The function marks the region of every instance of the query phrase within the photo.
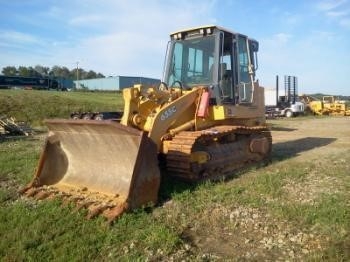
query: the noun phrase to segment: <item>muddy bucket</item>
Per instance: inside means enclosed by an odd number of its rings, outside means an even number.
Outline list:
[[[82,202],[87,201],[103,207],[100,211],[111,211],[115,208],[126,210],[140,207],[151,202],[156,203],[160,181],[160,176],[157,157],[157,146],[144,132],[110,121],[78,120],[48,120],[44,122],[48,127],[49,131],[34,179],[26,188],[27,193],[38,188],[47,193],[45,196],[62,194]],[[41,194],[37,192],[33,194]]]

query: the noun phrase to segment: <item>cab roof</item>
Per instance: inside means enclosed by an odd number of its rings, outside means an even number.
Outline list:
[[[189,33],[200,30],[201,29],[205,30],[208,29],[214,30],[215,29],[228,33],[234,35],[238,34],[246,37],[250,40],[257,42],[256,40],[245,35],[231,30],[223,27],[211,24],[212,25],[205,25],[196,27],[192,27],[185,29],[179,30],[171,33],[170,36],[170,37],[174,37],[176,35],[180,33]]]
[[[204,26],[193,27],[180,30],[173,32],[169,35],[172,35],[180,33],[188,32],[197,30],[202,29],[212,28],[213,29],[215,28],[220,30],[226,32],[233,34],[237,34],[237,32],[232,31],[223,27],[222,27],[215,25],[202,25]]]

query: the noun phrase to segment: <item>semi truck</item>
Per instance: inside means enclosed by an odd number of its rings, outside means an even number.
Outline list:
[[[285,87],[283,91],[279,90],[279,77],[277,74],[276,79],[276,88],[265,88],[264,94],[265,96],[265,103],[266,117],[272,118],[277,117],[294,117],[303,114],[305,109],[304,103],[300,102],[298,98],[297,85],[297,77],[293,76],[284,76],[284,81]]]

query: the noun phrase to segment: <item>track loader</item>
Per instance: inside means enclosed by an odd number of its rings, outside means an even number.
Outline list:
[[[166,53],[163,81],[158,87],[138,85],[122,90],[125,104],[121,121],[69,120],[52,119],[46,121],[49,131],[34,178],[23,190],[24,194],[41,199],[58,197],[65,201],[74,202],[79,207],[86,207],[90,218],[100,213],[112,221],[124,212],[150,203],[156,203],[160,181],[160,164],[166,168],[164,175],[171,175],[187,181],[197,181],[222,178],[247,165],[265,160],[269,157],[272,142],[270,132],[265,123],[264,91],[255,78],[257,63],[258,42],[244,35],[216,26],[210,25],[179,31],[171,34]]]
[[[309,112],[314,114],[315,115],[320,115],[341,116],[350,116],[350,108],[346,102],[347,101],[336,100],[334,96],[323,96],[321,100],[311,96],[306,95],[302,95],[301,98],[304,102],[306,105]]]

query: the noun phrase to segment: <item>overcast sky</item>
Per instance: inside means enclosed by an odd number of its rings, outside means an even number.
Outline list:
[[[9,0],[0,0],[0,68],[7,66],[30,66],[41,65],[50,67],[54,65],[65,66],[70,69],[75,68],[77,63],[86,70],[93,70],[107,76],[125,75],[161,78],[163,69],[164,59],[169,33],[177,30],[201,25],[214,24],[245,34],[258,40],[260,44],[258,77],[261,85],[272,88],[275,84],[275,75],[281,75],[280,80],[285,75],[298,76],[299,93],[324,93],[338,95],[350,95],[350,22],[350,0],[257,0],[253,1],[239,0],[143,0]]]

